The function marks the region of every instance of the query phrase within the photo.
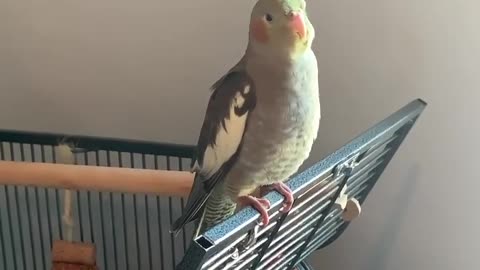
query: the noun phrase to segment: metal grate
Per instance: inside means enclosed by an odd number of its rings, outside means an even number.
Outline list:
[[[295,200],[294,208],[287,214],[278,213],[284,197],[274,191],[265,196],[273,204],[270,211],[271,223],[264,229],[257,225],[259,214],[251,208],[245,208],[232,217],[212,228],[194,240],[187,252],[184,260],[176,268],[180,270],[195,270],[199,269],[218,270],[238,270],[245,269],[268,270],[289,270],[299,266],[303,259],[314,251],[327,245],[333,241],[349,226],[341,217],[341,212],[334,204],[344,186],[348,195],[357,199],[362,204],[369,193],[427,104],[420,100],[415,100],[365,132],[341,148],[310,168],[294,177],[287,183],[294,192]]]
[[[107,270],[114,269],[122,270],[155,269],[170,270],[180,261],[189,245],[193,228],[189,226],[175,239],[169,232],[170,223],[181,214],[184,203],[182,198],[135,194],[85,191],[75,191],[73,199],[73,206],[75,222],[74,241],[92,242],[96,244],[99,269]],[[104,138],[84,137],[11,131],[0,131],[0,160],[57,163],[54,146],[62,141],[76,146],[75,163],[83,165],[176,170],[189,169],[194,148],[190,146],[152,143]],[[0,186],[0,269],[13,270],[51,270],[50,256],[52,240],[64,238],[61,220],[63,197],[63,190],[59,189],[15,186]]]

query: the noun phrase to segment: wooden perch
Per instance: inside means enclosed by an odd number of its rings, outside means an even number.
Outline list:
[[[55,263],[62,263],[77,264],[89,266],[92,266],[96,264],[96,255],[95,246],[91,244],[87,243],[80,243],[76,242],[74,243],[66,241],[58,240],[53,243],[52,252],[52,261]]]
[[[178,196],[187,197],[190,191],[193,181],[194,174],[189,172],[180,171],[155,170],[94,166],[40,163],[22,162],[0,161],[0,185],[13,185],[47,187],[60,188],[76,190],[89,190],[132,193],[144,193],[171,196]]]

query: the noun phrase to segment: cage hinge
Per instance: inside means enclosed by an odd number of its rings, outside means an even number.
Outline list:
[[[356,154],[350,157],[341,163],[336,166],[334,170],[334,176],[335,178],[344,173],[345,177],[349,177],[354,168],[359,164],[359,161],[360,153],[356,153]]]

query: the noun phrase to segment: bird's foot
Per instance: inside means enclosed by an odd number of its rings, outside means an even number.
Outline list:
[[[292,191],[285,183],[281,182],[278,182],[273,184],[261,187],[261,193],[263,197],[266,193],[267,193],[272,190],[275,190],[281,194],[285,197],[283,204],[283,206],[280,212],[284,213],[288,212],[292,208],[294,200],[293,194]]]
[[[243,206],[245,206],[249,205],[256,209],[256,210],[260,213],[262,221],[264,227],[265,226],[269,223],[269,217],[267,209],[270,208],[270,203],[267,199],[261,198],[257,198],[253,196],[249,195],[245,196],[243,196],[238,198],[238,203]]]

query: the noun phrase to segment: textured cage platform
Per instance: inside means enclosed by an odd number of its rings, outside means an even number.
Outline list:
[[[304,261],[312,252],[325,247],[337,239],[350,223],[345,217],[345,210],[339,200],[343,198],[362,204],[426,106],[422,100],[416,99],[369,129],[327,157],[306,170],[297,174],[287,183],[295,194],[294,208],[287,215],[279,212],[283,198],[279,193],[272,192],[265,196],[273,204],[270,210],[271,222],[266,228],[257,225],[259,214],[251,208],[246,208],[191,241],[193,227],[189,224],[176,238],[169,233],[170,224],[180,215],[184,205],[183,198],[138,194],[86,191],[75,191],[73,213],[77,224],[73,235],[74,241],[95,243],[98,268],[103,270],[126,269],[134,270],[153,269],[177,270],[215,269],[313,269]],[[54,163],[58,160],[53,147],[63,141],[76,146],[75,163],[80,165],[143,168],[147,169],[188,170],[195,150],[194,146],[163,144],[115,139],[8,131],[0,131],[0,160]],[[51,249],[53,240],[65,238],[61,223],[61,208],[62,202],[61,189],[17,186],[0,186],[0,269],[51,270]]]

